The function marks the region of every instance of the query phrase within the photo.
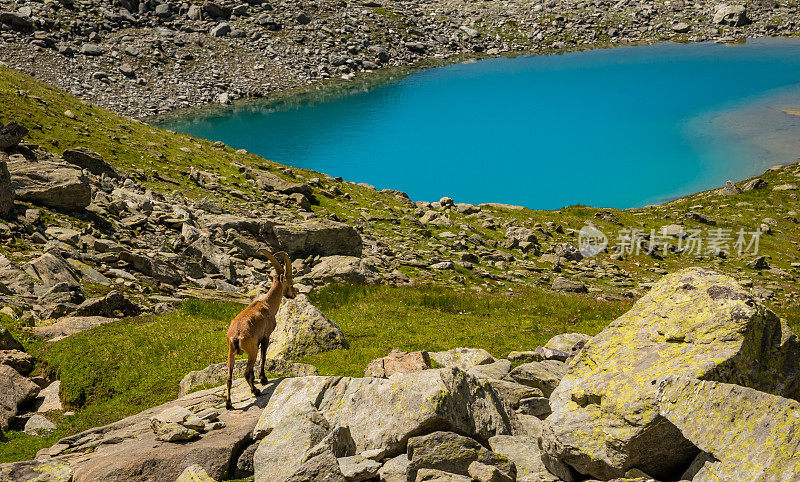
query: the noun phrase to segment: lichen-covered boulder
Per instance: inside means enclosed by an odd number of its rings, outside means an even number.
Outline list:
[[[724,480],[771,481],[800,480],[800,403],[792,400],[736,385],[674,376],[668,376],[660,382],[659,413],[677,427],[686,438],[703,451],[710,454],[719,461],[705,464],[692,480],[699,482]]]
[[[73,473],[68,463],[63,462],[50,459],[39,459],[27,461],[4,464],[0,465],[0,480],[7,481],[20,481],[18,482],[33,481],[68,482],[73,480]]]
[[[216,482],[213,478],[209,476],[205,469],[201,466],[197,464],[194,464],[187,467],[175,481],[176,482]]]
[[[511,433],[510,421],[500,401],[490,386],[456,368],[394,374],[391,379],[372,378],[306,377],[283,380],[273,393],[254,430],[253,438],[258,439],[276,429],[287,415],[310,404],[316,407],[332,425],[349,427],[357,452],[379,449],[387,456],[397,455],[405,450],[409,438],[432,428],[455,431],[484,442],[494,435]]]
[[[291,300],[284,299],[276,316],[277,325],[271,336],[266,358],[292,360],[302,358],[309,355],[337,349],[347,349],[349,346],[341,330],[336,323],[329,319],[309,301],[307,297],[302,294]]]
[[[508,458],[490,451],[471,438],[462,436],[452,432],[438,431],[432,433],[411,438],[408,443],[408,455],[411,461],[412,470],[428,468],[463,475],[469,475],[469,468],[471,463],[477,461],[498,467],[504,474],[511,478],[516,476],[516,467]]]
[[[433,352],[429,354],[431,359],[445,367],[458,367],[466,370],[476,366],[494,363],[496,360],[490,353],[483,349],[467,348],[461,347],[445,351],[437,352]]]
[[[567,463],[581,473],[605,480],[623,476],[628,469],[637,468],[656,478],[665,476],[688,464],[696,453],[696,448],[658,414],[658,378],[670,374],[735,383],[794,398],[798,393],[798,339],[774,313],[762,306],[731,278],[706,269],[690,268],[666,276],[630,310],[589,341],[569,365],[567,374],[550,397],[552,413],[546,420],[542,433],[542,446],[549,461]]]

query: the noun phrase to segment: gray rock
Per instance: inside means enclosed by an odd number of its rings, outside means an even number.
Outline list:
[[[214,479],[210,477],[206,471],[202,466],[197,464],[194,464],[187,467],[174,482],[214,482]]]
[[[13,203],[15,191],[11,183],[11,177],[5,160],[0,160],[0,217],[7,218],[13,206]]]
[[[362,238],[354,228],[345,224],[320,220],[310,220],[305,222],[276,225],[273,229],[278,245],[293,257],[313,255],[328,256],[336,255],[349,256],[361,256],[362,250]]]
[[[554,291],[564,292],[581,293],[587,293],[588,289],[584,283],[577,281],[564,277],[558,277],[553,280],[552,287]]]
[[[337,459],[339,467],[345,479],[349,482],[360,482],[372,479],[377,476],[382,466],[380,463],[360,455],[342,457]]]
[[[724,196],[730,196],[739,194],[743,191],[731,181],[729,180],[723,188],[718,192]]]
[[[28,264],[26,271],[32,276],[38,279],[46,286],[50,287],[64,282],[69,288],[76,288],[80,287],[77,275],[69,264],[57,254],[53,252],[49,252],[40,256]]]
[[[474,482],[471,477],[458,474],[454,474],[435,469],[420,469],[417,473],[415,480],[417,482]]]
[[[102,46],[95,44],[87,43],[82,45],[80,49],[80,53],[87,56],[102,56],[107,51]]]
[[[260,441],[254,457],[255,480],[265,482],[284,480],[297,471],[307,459],[308,452],[326,437],[332,428],[322,413],[310,404],[297,406],[295,410],[287,411],[269,434]]]
[[[276,316],[276,329],[272,332],[267,353],[267,358],[293,360],[302,358],[309,355],[337,349],[348,349],[349,346],[341,330],[336,323],[329,319],[309,301],[305,295],[301,294],[292,300],[284,298]]]
[[[488,465],[495,465],[506,475],[510,478],[516,477],[516,469],[513,462],[488,450],[475,440],[450,432],[438,431],[430,434],[409,439],[407,452],[413,468],[418,470],[426,468],[440,470],[451,473],[463,475],[469,475],[469,467],[472,462],[478,461]]]
[[[467,370],[467,373],[480,379],[502,379],[506,377],[511,370],[511,362],[505,359],[501,359],[493,363],[479,365],[472,367]]]
[[[358,257],[333,255],[325,257],[313,267],[308,277],[317,282],[322,283],[339,282],[337,283],[372,284],[380,282],[380,276],[370,264]]]
[[[56,429],[56,425],[45,417],[39,414],[35,414],[29,418],[24,427],[24,431],[27,435],[36,436],[41,436]]]
[[[56,341],[80,332],[111,322],[117,321],[118,319],[99,316],[89,316],[85,317],[64,317],[52,324],[43,326],[34,327],[34,335],[53,341]]]
[[[567,367],[565,363],[554,360],[546,360],[539,362],[533,362],[521,365],[512,370],[509,376],[515,381],[520,384],[536,388],[542,391],[545,397],[549,397],[553,391],[567,372]]]
[[[229,18],[232,12],[231,8],[221,4],[214,2],[206,1],[203,6],[203,11],[209,15],[214,18]]]
[[[45,480],[49,482],[72,482],[73,478],[73,473],[70,467],[69,463],[50,459],[39,459],[8,464],[0,464],[0,480],[17,481],[40,481]],[[42,478],[44,473],[46,478]]]
[[[27,375],[34,370],[34,360],[32,356],[24,352],[17,349],[4,349],[0,351],[0,365],[7,365],[14,369],[22,375]],[[4,329],[0,326],[0,332]]]
[[[29,133],[28,129],[16,123],[12,122],[4,126],[1,122],[0,125],[0,150],[7,150],[19,144],[22,139]]]
[[[487,365],[496,362],[495,358],[485,350],[481,349],[467,348],[460,347],[445,351],[429,353],[431,359],[445,367],[458,367],[462,369],[467,370],[473,367],[481,365]]]
[[[232,31],[231,26],[227,23],[223,22],[213,27],[209,32],[212,37],[224,37],[229,35]]]
[[[517,479],[523,479],[527,477],[537,477],[542,481],[553,480],[554,482],[557,478],[549,474],[541,458],[541,451],[538,446],[538,437],[524,436],[520,436],[498,435],[488,440],[492,451],[507,458],[515,464]]]
[[[85,147],[78,147],[64,150],[63,157],[66,162],[87,170],[99,176],[104,174],[115,178],[120,177],[119,173],[109,164],[104,160],[100,154]]]
[[[764,180],[760,178],[754,178],[744,183],[742,187],[742,191],[749,191],[761,189],[766,187],[768,183]]]
[[[748,23],[745,6],[741,5],[734,5],[720,4],[715,6],[715,11],[713,19],[713,23],[718,25],[741,26]]]
[[[129,316],[134,316],[140,313],[141,309],[138,305],[134,303],[124,294],[116,291],[111,291],[103,297],[92,298],[85,301],[78,306],[74,313],[74,316],[101,316],[108,317]]]
[[[330,451],[326,451],[311,458],[306,461],[286,479],[286,482],[301,482],[314,481],[337,482],[344,482],[347,480],[340,469],[336,458]]]
[[[47,161],[10,160],[7,164],[11,177],[11,183],[17,199],[64,211],[81,211],[91,203],[91,188],[88,180],[81,170],[71,165]]]
[[[61,411],[63,408],[60,398],[60,380],[56,380],[45,388],[40,390],[34,402],[34,405],[38,413],[45,413],[51,411]]]
[[[497,467],[485,464],[479,461],[473,461],[468,468],[468,473],[474,482],[514,482],[517,478],[513,478],[506,474]]]
[[[39,387],[28,379],[19,374],[16,370],[6,365],[0,365],[0,429],[7,430],[10,419],[16,415],[21,405],[34,399],[39,391]]]
[[[379,471],[379,477],[382,482],[413,482],[415,479],[415,475],[411,468],[411,463],[406,453],[403,453],[390,459],[383,464]]]
[[[0,325],[0,350],[15,350],[24,351],[23,345],[13,337],[9,330],[2,325]]]

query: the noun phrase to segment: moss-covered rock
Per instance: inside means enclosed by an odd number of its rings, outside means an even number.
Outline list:
[[[33,482],[47,481],[54,482],[68,482],[72,480],[72,471],[67,463],[61,461],[49,460],[46,459],[42,460],[34,460],[0,465],[0,480],[6,481]]]
[[[695,476],[694,481],[743,480],[752,481],[783,481],[800,479],[800,404],[792,400],[736,385],[674,376],[665,378],[660,384],[659,413],[680,429],[681,433],[696,446],[716,458],[718,462],[706,463]]]
[[[792,397],[797,397],[798,339],[775,314],[758,303],[730,277],[699,268],[691,268],[666,276],[629,311],[588,342],[570,365],[567,374],[551,396],[552,413],[547,419],[542,434],[543,448],[548,455],[570,465],[582,473],[604,480],[623,476],[628,469],[638,468],[655,477],[664,476],[689,463],[697,449],[657,412],[658,379],[667,375],[679,375],[734,383]]]

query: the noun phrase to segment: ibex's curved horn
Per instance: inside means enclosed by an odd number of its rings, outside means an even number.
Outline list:
[[[265,249],[260,249],[259,252],[265,256],[271,263],[277,274],[280,275],[283,269],[280,263],[274,254]]]
[[[275,254],[283,257],[284,263],[284,275],[287,282],[291,287],[292,281],[292,265],[291,260],[289,256],[286,252],[282,251]]]

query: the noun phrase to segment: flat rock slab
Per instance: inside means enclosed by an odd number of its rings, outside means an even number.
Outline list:
[[[67,317],[59,319],[58,321],[51,325],[36,327],[33,330],[35,335],[49,340],[53,342],[110,322],[117,321],[117,319],[113,318],[98,316],[87,316],[85,317]]]
[[[659,410],[661,415],[678,427],[683,435],[704,452],[712,454],[719,462],[706,463],[692,480],[696,481],[743,480],[752,481],[777,481],[800,480],[800,402],[732,384],[705,381],[684,377],[668,376],[660,384]]]
[[[263,408],[280,380],[267,385],[262,396],[256,398],[252,396],[243,380],[237,380],[232,395],[234,410],[226,410],[224,406],[223,389],[217,388],[200,391],[102,427],[97,427],[61,440],[49,450],[49,463],[66,463],[73,474],[73,481],[176,480],[189,465],[197,464],[216,480],[226,480],[230,466],[235,467],[236,458],[251,440],[250,435]],[[209,431],[193,441],[182,443],[159,442],[151,427],[150,419],[173,407],[184,407],[195,412],[211,407],[219,411],[219,420],[225,424],[223,428]],[[0,465],[0,472],[17,470],[15,464]]]

